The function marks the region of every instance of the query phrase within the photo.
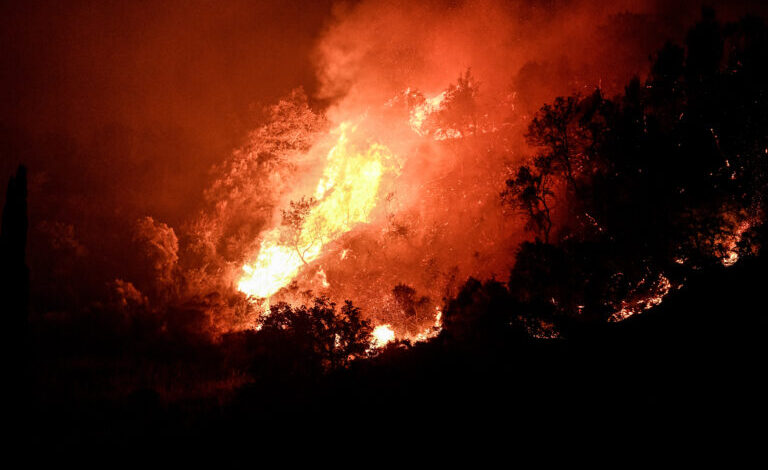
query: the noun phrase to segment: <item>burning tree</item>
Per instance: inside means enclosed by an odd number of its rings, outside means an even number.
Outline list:
[[[477,134],[479,130],[479,115],[480,111],[478,102],[479,84],[468,69],[463,75],[459,76],[456,83],[448,87],[440,96],[439,106],[430,114],[425,123],[425,127],[431,130],[434,136],[439,139],[453,138]]]
[[[309,198],[303,197],[298,201],[290,201],[290,208],[286,210],[282,210],[282,226],[286,229],[281,232],[283,242],[293,247],[299,257],[304,265],[308,265],[306,258],[308,251],[317,244],[323,245],[321,220],[316,220],[312,227],[305,227],[305,222],[313,209],[319,202],[312,197]]]
[[[309,105],[307,96],[300,88],[276,104],[266,109],[267,119],[264,124],[249,134],[243,146],[234,152],[231,158],[215,170],[217,177],[204,194],[210,206],[192,224],[187,235],[188,241],[183,247],[185,257],[194,262],[196,270],[189,270],[187,283],[202,290],[217,286],[222,277],[222,273],[230,269],[229,263],[240,262],[244,252],[252,251],[260,233],[268,226],[279,199],[285,195],[294,178],[299,160],[319,139],[323,132],[327,131],[327,123],[323,115],[312,110]]]

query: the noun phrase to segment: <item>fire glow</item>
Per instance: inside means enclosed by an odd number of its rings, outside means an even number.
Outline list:
[[[382,176],[387,172],[394,171],[396,159],[387,147],[378,143],[371,144],[363,151],[350,142],[350,135],[356,131],[356,125],[345,122],[334,131],[338,134],[337,142],[328,153],[325,167],[313,196],[314,204],[300,223],[290,242],[281,227],[274,228],[265,234],[255,261],[243,265],[243,274],[238,283],[238,290],[255,299],[267,299],[291,282],[302,268],[318,258],[325,246],[353,228],[357,224],[368,222],[370,214],[376,205]]]
[[[374,348],[379,348],[383,347],[387,344],[395,340],[395,333],[390,324],[383,324],[385,325],[380,325],[374,328],[372,332],[372,337],[371,346]]]
[[[374,223],[372,214],[379,202],[390,199],[384,197],[383,181],[393,182],[400,174],[405,160],[393,152],[375,136],[371,138],[368,126],[363,130],[363,122],[367,119],[364,115],[353,121],[345,121],[330,132],[332,146],[321,163],[322,170],[311,197],[290,202],[290,209],[282,211],[282,223],[262,232],[259,249],[255,256],[244,264],[236,287],[252,302],[261,306],[259,310],[269,315],[270,300],[275,297],[292,302],[298,301],[279,293],[285,288],[300,280],[303,273],[318,268],[315,278],[322,278],[320,287],[324,290],[330,287],[322,267],[316,266],[319,259],[331,250],[329,246],[360,225]],[[403,332],[391,323],[379,323],[372,332],[371,349],[378,349],[395,340],[424,341],[437,335],[442,327],[440,309],[436,307],[436,315],[432,324],[414,332]],[[411,106],[404,122],[416,138],[433,139],[423,128],[430,115],[440,110],[446,91]],[[350,249],[342,248],[339,259],[344,260]]]

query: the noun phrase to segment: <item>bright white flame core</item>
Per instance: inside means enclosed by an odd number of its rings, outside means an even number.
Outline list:
[[[354,133],[356,126],[344,122],[335,131],[339,136],[336,144],[328,153],[325,168],[315,190],[314,198],[318,202],[304,218],[295,245],[282,241],[280,227],[270,230],[263,238],[257,258],[243,266],[243,274],[238,283],[238,290],[254,298],[268,298],[287,285],[295,278],[302,266],[315,260],[321,253],[324,246],[350,230],[357,224],[369,222],[370,213],[376,205],[381,180],[386,171],[393,169],[388,165],[396,160],[388,148],[378,143],[371,144],[364,150],[357,149],[349,142],[349,134]]]
[[[372,332],[372,344],[371,344],[373,348],[378,348],[382,347],[391,342],[395,340],[395,333],[390,324],[385,324],[376,326]]]

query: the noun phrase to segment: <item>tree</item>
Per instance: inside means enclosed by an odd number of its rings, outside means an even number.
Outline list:
[[[551,176],[544,173],[534,174],[529,167],[524,165],[518,168],[516,176],[506,180],[506,188],[502,193],[503,202],[512,206],[526,214],[528,218],[526,229],[536,232],[538,236],[543,236],[545,243],[549,243],[550,232],[552,227],[552,221],[550,209],[547,199],[554,196],[549,183]]]
[[[0,227],[0,301],[4,311],[11,317],[5,319],[8,325],[7,329],[10,333],[10,338],[7,338],[6,344],[18,345],[25,340],[28,317],[29,287],[29,270],[26,264],[26,249],[28,225],[27,204],[27,172],[26,167],[20,165],[15,175],[10,178],[7,188],[5,204],[2,214],[2,223]]]
[[[577,97],[559,97],[551,104],[545,104],[536,115],[530,124],[526,136],[527,143],[532,146],[541,150],[536,156],[536,166],[545,174],[564,173],[567,181],[574,189],[576,185],[575,166],[582,155],[578,151],[578,145],[579,135],[574,128],[577,110]]]
[[[294,183],[297,159],[308,151],[327,130],[328,123],[323,114],[316,112],[311,108],[306,94],[300,89],[296,89],[277,103],[264,110],[266,122],[248,134],[243,146],[235,151],[232,156],[215,169],[215,181],[204,191],[208,207],[192,224],[186,237],[190,239],[185,248],[190,258],[203,269],[207,278],[197,284],[208,286],[214,285],[220,277],[218,273],[227,262],[239,260],[243,253],[252,250],[254,241],[270,222],[279,199]]]
[[[493,347],[509,339],[510,334],[519,333],[512,322],[516,309],[514,299],[510,297],[509,292],[503,284],[494,280],[482,282],[471,277],[462,287],[458,295],[447,304],[443,317],[443,336],[448,342],[476,348]]]
[[[597,91],[584,99],[577,96],[556,98],[553,104],[545,104],[530,123],[526,137],[527,141],[536,151],[531,164],[521,165],[514,176],[506,181],[506,188],[502,195],[503,201],[526,214],[528,218],[527,229],[533,231],[548,244],[553,223],[550,200],[555,197],[554,187],[561,185],[566,190],[569,200],[586,197],[585,191],[589,190],[589,179],[598,165],[604,144],[605,132],[612,115],[611,103]],[[589,219],[589,215],[573,209],[568,220],[560,218],[573,224],[583,224],[585,219]],[[571,204],[565,207],[577,209],[577,205]]]
[[[418,296],[416,290],[408,285],[401,283],[395,286],[392,290],[392,295],[397,314],[396,324],[403,325],[407,334],[416,335],[423,331],[425,323],[434,323],[434,312],[431,307],[432,303],[428,296]]]
[[[598,91],[587,97],[560,97],[542,107],[529,126],[526,140],[536,150],[530,162],[518,168],[502,194],[503,201],[528,215],[527,228],[545,242],[522,245],[508,287],[523,309],[547,316],[576,316],[587,319],[605,319],[628,295],[641,296],[659,286],[682,283],[689,272],[720,263],[740,246],[743,253],[754,251],[738,241],[757,232],[746,234],[745,227],[763,223],[768,169],[768,146],[766,108],[768,104],[768,29],[762,21],[749,19],[722,28],[709,10],[705,10],[703,20],[687,35],[685,48],[668,43],[658,54],[645,84],[634,78],[621,95],[608,100]],[[554,213],[551,202],[556,196],[558,204]]]
[[[426,125],[437,138],[450,138],[477,134],[480,126],[478,111],[478,104],[479,84],[472,75],[469,69],[463,75],[459,76],[456,83],[449,86],[444,92],[444,96],[437,111],[431,114],[428,119]]]
[[[285,303],[280,303],[271,307],[270,312],[262,317],[260,337],[277,338],[280,344],[279,349],[286,349],[278,353],[295,358],[305,364],[304,369],[330,370],[347,366],[352,359],[366,356],[370,346],[372,328],[369,321],[363,319],[360,309],[347,300],[339,310],[335,303],[322,296],[315,299],[312,306],[293,307]]]
[[[3,353],[5,370],[9,385],[6,389],[7,394],[3,397],[5,402],[13,408],[8,414],[12,428],[24,423],[26,409],[23,405],[27,397],[23,395],[29,392],[25,375],[28,356],[29,291],[30,287],[29,272],[26,262],[26,251],[28,224],[27,203],[27,169],[20,165],[17,171],[9,180],[0,228],[0,310],[3,315]]]
[[[305,224],[311,211],[319,202],[312,197],[303,197],[298,201],[290,201],[289,209],[282,211],[282,225],[285,229],[280,233],[284,241],[294,248],[302,262],[306,265],[308,264],[305,258],[307,251],[311,249],[317,243],[322,244],[321,232],[318,227],[306,227]]]

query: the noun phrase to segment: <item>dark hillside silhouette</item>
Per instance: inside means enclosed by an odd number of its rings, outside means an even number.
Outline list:
[[[527,137],[537,154],[509,178],[502,199],[525,216],[537,242],[522,244],[508,285],[514,297],[523,303],[521,313],[537,312],[546,322],[607,321],[634,295],[654,296],[656,292],[684,284],[689,275],[751,254],[765,243],[754,237],[764,226],[768,172],[768,112],[768,29],[763,21],[749,16],[734,24],[719,25],[712,11],[705,8],[702,19],[686,37],[685,48],[669,43],[657,54],[647,81],[633,80],[619,97],[605,98],[599,89],[588,96],[561,97],[542,108],[530,124]]]
[[[14,447],[24,440],[24,434],[21,430],[26,428],[28,393],[27,369],[30,352],[28,348],[29,294],[29,272],[26,262],[26,250],[28,225],[27,204],[27,169],[21,165],[8,183],[0,230],[0,320],[2,324],[2,345],[4,385],[1,393],[2,405],[9,429],[13,429],[14,434],[9,441]]]
[[[759,438],[768,409],[765,370],[768,357],[766,291],[768,284],[768,25],[753,16],[725,25],[707,8],[681,44],[668,43],[654,55],[646,80],[632,79],[618,96],[607,97],[602,90],[552,99],[527,124],[530,159],[499,178],[498,199],[522,216],[531,238],[518,246],[515,263],[501,279],[469,279],[442,305],[440,334],[420,342],[394,341],[379,349],[371,345],[372,325],[352,300],[338,305],[307,290],[308,305],[273,304],[250,328],[213,337],[204,335],[211,306],[240,302],[244,316],[268,305],[217,292],[193,302],[157,304],[129,281],[115,280],[120,296],[67,311],[32,316],[29,354],[23,341],[27,338],[29,275],[25,260],[27,221],[25,167],[10,180],[2,221],[2,302],[8,360],[31,357],[31,407],[24,417],[55,462],[59,451],[89,446],[88,459],[103,464],[101,453],[126,465],[152,451],[163,455],[148,465],[183,466],[269,463],[272,453],[283,459],[303,453],[314,459],[331,454],[340,462],[362,453],[369,463],[396,444],[451,457],[472,439],[500,442],[503,451],[535,441],[549,452],[561,451],[560,441],[603,448],[612,444],[604,437],[636,443],[635,436],[682,439],[754,432]],[[450,112],[437,116],[476,138],[482,134],[484,118],[475,103],[475,83],[469,73],[460,79]],[[388,298],[398,312],[420,324],[433,304],[407,284],[397,284]],[[161,236],[144,242],[171,254],[153,264],[156,273],[168,272],[168,285],[176,290],[177,241],[172,229],[156,224]],[[314,200],[301,199],[281,214],[286,232],[299,230]]]
[[[2,214],[2,225],[0,229],[0,307],[3,311],[4,333],[4,344],[14,355],[21,356],[21,346],[26,342],[28,316],[29,288],[29,272],[26,262],[26,250],[28,223],[27,208],[27,169],[20,165],[15,175],[11,177],[7,187],[5,203]]]

